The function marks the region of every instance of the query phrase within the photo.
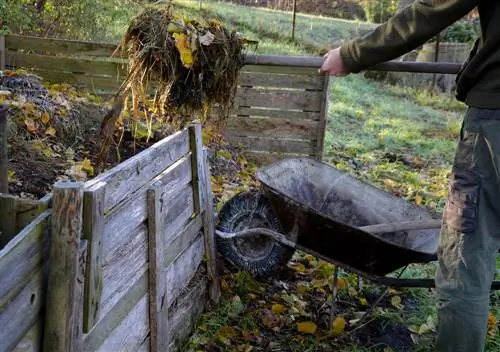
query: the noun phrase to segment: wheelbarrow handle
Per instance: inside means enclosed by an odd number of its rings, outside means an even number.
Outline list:
[[[387,224],[382,224],[372,225],[361,227],[359,229],[372,234],[377,234],[390,232],[409,231],[415,230],[434,229],[440,229],[442,225],[442,219],[427,219],[425,220],[419,220],[403,222]]]
[[[216,235],[222,238],[227,239],[233,239],[239,237],[244,237],[251,236],[262,235],[270,237],[279,242],[289,247],[296,248],[296,243],[288,238],[282,234],[265,228],[252,228],[241,231],[233,233],[228,233],[217,230],[215,230]]]

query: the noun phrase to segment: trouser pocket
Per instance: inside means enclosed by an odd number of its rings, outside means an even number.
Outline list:
[[[477,133],[462,131],[461,135],[461,139],[458,146],[452,171],[448,196],[443,215],[444,224],[449,230],[462,233],[469,233],[474,231],[477,226],[477,216],[480,187],[480,178],[476,169],[474,151],[477,139]]]

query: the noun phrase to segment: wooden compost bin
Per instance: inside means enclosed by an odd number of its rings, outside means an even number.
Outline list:
[[[259,165],[290,156],[308,156],[322,159],[328,96],[328,76],[318,74],[317,67],[295,67],[284,62],[282,65],[245,65],[241,73],[232,116],[224,133],[228,142],[240,145],[246,157]],[[67,83],[97,94],[107,95],[115,93],[126,75],[126,60],[122,58],[110,58],[117,45],[112,44],[9,35],[5,37],[6,68],[24,68],[32,71],[50,83]]]
[[[0,351],[170,351],[177,350],[181,339],[188,337],[198,316],[204,311],[207,298],[216,303],[219,297],[219,281],[216,276],[212,194],[206,149],[202,146],[201,125],[195,124],[164,139],[92,180],[84,183],[70,182],[56,183],[46,209],[16,235],[0,252]]]

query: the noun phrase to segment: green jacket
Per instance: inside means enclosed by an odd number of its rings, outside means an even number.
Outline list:
[[[397,58],[423,44],[477,7],[481,25],[481,36],[476,42],[469,56],[457,76],[457,99],[472,107],[491,109],[500,109],[500,0],[415,0],[414,3],[365,36],[348,42],[341,47],[340,52],[345,65],[354,73],[359,72],[377,64]]]

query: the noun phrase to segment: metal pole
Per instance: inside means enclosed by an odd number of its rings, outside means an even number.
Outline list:
[[[297,1],[295,0],[293,0],[293,10],[292,27],[292,41],[295,37],[295,33],[296,21],[296,12],[297,8],[296,7]]]

